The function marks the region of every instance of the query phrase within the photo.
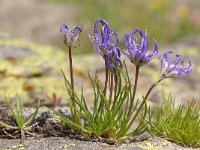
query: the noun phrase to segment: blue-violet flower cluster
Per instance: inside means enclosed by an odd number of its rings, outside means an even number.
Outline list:
[[[126,48],[128,51],[127,52],[123,50],[119,47],[119,42],[118,35],[115,30],[111,29],[108,23],[104,20],[100,18],[95,22],[94,29],[94,36],[89,35],[91,42],[92,40],[93,45],[96,50],[105,60],[106,67],[112,72],[115,72],[115,67],[114,63],[115,63],[122,69],[121,53],[128,57],[131,63],[135,64],[138,68],[139,67],[143,65],[153,59],[153,58],[158,52],[158,45],[155,39],[154,42],[154,47],[155,47],[152,53],[149,53],[149,46],[147,33],[143,32],[141,29],[137,28],[131,33],[129,34],[125,34],[125,38],[124,40]],[[169,51],[160,56],[161,68],[163,75],[162,73],[162,78],[182,76],[188,75],[192,69],[192,64],[190,60],[189,62],[189,66],[185,68],[183,68],[184,64],[184,60],[183,62],[181,55],[176,55],[177,59],[172,62],[171,63],[167,55],[174,52],[170,51]],[[99,33],[99,25],[101,22],[101,29]],[[180,61],[180,66],[179,64]]]
[[[130,59],[131,63],[133,63],[137,66],[141,66],[146,63],[150,61],[153,57],[154,55],[158,53],[158,45],[156,41],[154,40],[155,49],[154,49],[153,53],[149,54],[147,53],[149,52],[148,39],[147,34],[140,29],[138,28],[137,28],[130,34],[125,34],[125,45],[128,50],[128,53],[124,52],[123,53]],[[137,33],[138,35],[140,37],[137,37]]]
[[[77,26],[73,27],[73,28],[70,32],[68,31],[69,29],[67,25],[63,24],[62,26],[61,24],[60,32],[63,32],[64,34],[64,42],[67,47],[71,47],[75,48],[79,46],[80,44],[79,36],[82,31],[83,31],[83,27],[81,26]]]
[[[190,60],[189,62],[189,66],[184,68],[184,61],[182,60],[182,56],[180,55],[176,55],[176,59],[174,61],[170,61],[169,57],[168,56],[168,55],[173,53],[172,51],[168,51],[165,53],[161,56],[160,55],[161,69],[161,78],[179,77],[181,77],[187,75],[191,72],[192,68],[192,64]]]
[[[118,36],[115,30],[110,28],[109,24],[104,20],[100,18],[96,21],[96,22],[94,26],[94,36],[89,35],[89,37],[92,42],[94,47],[98,53],[102,56],[105,61],[106,66],[110,71],[114,73],[115,71],[115,62],[117,66],[117,67],[122,68],[122,62],[120,58],[121,56],[121,52],[119,47],[119,43]],[[101,27],[100,34],[98,29],[98,27],[99,29],[99,24],[103,25]]]

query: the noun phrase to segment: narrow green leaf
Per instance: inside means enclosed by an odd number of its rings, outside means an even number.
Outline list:
[[[38,100],[37,108],[36,109],[33,115],[30,120],[28,120],[25,124],[26,128],[27,127],[31,126],[35,119],[40,107],[40,100]]]
[[[0,120],[0,125],[8,129],[20,129],[17,127],[11,126],[1,121]]]
[[[6,98],[5,97],[5,102],[7,105],[12,115],[16,121],[17,125],[21,128],[20,122],[19,119],[14,111],[14,109],[11,104],[9,100]]]
[[[20,97],[19,96],[18,94],[17,97],[17,117],[19,121],[19,125],[22,129],[24,125],[24,119],[23,112],[23,108]]]
[[[75,127],[73,128],[79,129],[84,132],[89,134],[92,132],[88,130],[74,122],[69,119],[60,113],[54,110],[53,110],[56,114],[56,115],[60,117],[61,120],[70,126]]]

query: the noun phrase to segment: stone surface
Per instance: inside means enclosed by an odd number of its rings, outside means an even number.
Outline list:
[[[110,145],[105,143],[97,142],[97,139],[85,140],[80,135],[72,133],[70,129],[62,122],[56,117],[54,112],[48,107],[42,106],[39,110],[35,120],[31,126],[32,127],[28,129],[28,133],[25,133],[26,137],[24,144],[20,144],[20,134],[12,131],[4,129],[0,127],[0,150],[17,150],[21,149],[34,150],[42,149],[47,150],[80,150],[78,149],[85,150],[103,150],[101,149],[110,150],[122,150],[120,149],[129,150],[193,150],[193,148],[189,148],[180,146],[163,139],[154,137],[153,139],[150,135],[145,135],[137,137],[136,141],[132,141],[121,144]],[[11,124],[13,124],[12,118],[6,108],[7,107],[0,107],[0,120],[5,120]],[[27,106],[24,110],[24,114],[25,118],[29,118],[33,113],[35,109]],[[60,111],[66,116],[70,117],[69,111],[69,107],[56,107],[55,110]],[[14,139],[9,136],[11,135],[19,139]]]
[[[24,39],[32,41],[39,43],[44,43],[49,44],[53,43],[59,45],[63,45],[61,39],[58,37],[62,37],[62,34],[59,33],[59,28],[61,24],[65,23],[70,22],[69,26],[73,26],[73,20],[79,12],[77,8],[69,5],[61,5],[49,2],[48,0],[19,0],[13,1],[1,0],[0,13],[0,18],[1,22],[0,29],[0,37],[15,37]]]
[[[40,45],[32,43],[31,42],[17,39],[0,39],[0,82],[1,80],[0,89],[0,99],[4,97],[15,97],[17,92],[25,102],[32,102],[36,99],[47,100],[47,95],[52,98],[54,92],[58,97],[62,97],[63,101],[61,102],[66,103],[67,97],[63,78],[60,69],[63,69],[68,79],[69,77],[68,58],[67,53],[60,49],[50,46]],[[179,79],[166,79],[154,89],[150,98],[150,102],[157,103],[161,102],[162,89],[166,94],[170,93],[176,97],[176,103],[184,103],[194,97],[197,101],[200,101],[199,88],[200,90],[200,65],[198,57],[200,52],[195,48],[191,48],[184,45],[182,47],[174,46],[178,51],[175,53],[181,53],[186,61],[187,62],[188,58],[193,61],[193,70],[190,75]],[[75,89],[79,94],[83,85],[85,94],[88,98],[87,100],[91,102],[92,100],[92,91],[90,81],[87,74],[89,72],[92,76],[97,71],[102,81],[104,80],[104,64],[103,60],[100,56],[93,54],[88,55],[75,55],[73,58],[75,82]],[[138,87],[138,98],[145,94],[148,89],[159,77],[159,62],[156,58],[141,68]],[[127,63],[131,77],[134,78],[134,71],[135,67],[127,61]],[[46,101],[47,104],[52,102]]]
[[[34,150],[38,150],[38,148],[44,150],[123,150],[173,150],[192,150],[192,148],[187,148],[181,147],[177,145],[158,138],[155,138],[147,140],[143,142],[135,142],[129,144],[113,145],[109,145],[104,143],[85,141],[81,141],[73,139],[58,137],[49,137],[47,138],[37,139],[27,140],[23,143],[25,144],[20,144],[20,140],[12,140],[0,139],[0,146],[2,150],[10,149],[12,150],[22,148],[20,149]]]

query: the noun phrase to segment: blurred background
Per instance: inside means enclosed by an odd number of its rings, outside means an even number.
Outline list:
[[[70,28],[76,25],[83,24],[84,30],[81,36],[81,46],[73,50],[73,54],[76,55],[75,60],[75,69],[81,82],[84,68],[95,70],[96,57],[91,56],[95,52],[88,37],[88,33],[93,34],[93,26],[95,21],[100,17],[108,21],[111,26],[119,33],[121,47],[125,49],[123,38],[125,33],[131,33],[137,27],[148,31],[149,39],[156,39],[159,44],[160,51],[168,49],[174,49],[183,54],[186,60],[191,59],[194,63],[194,71],[192,75],[186,79],[184,84],[180,82],[180,87],[187,86],[189,87],[181,89],[186,91],[190,90],[186,97],[195,97],[199,100],[200,80],[200,16],[200,0],[112,0],[0,0],[0,79],[1,83],[0,88],[0,96],[13,95],[17,92],[24,96],[27,91],[30,93],[39,93],[46,88],[45,85],[51,83],[51,91],[46,91],[49,95],[59,89],[63,90],[62,81],[58,83],[56,76],[60,71],[55,71],[56,68],[66,67],[66,48],[63,42],[63,36],[59,31],[60,25],[64,23]],[[77,56],[80,54],[87,54],[87,58],[83,55]],[[172,86],[170,90],[177,92]],[[85,67],[80,65],[80,60],[83,65],[85,62]],[[58,91],[58,95],[63,95],[63,93]],[[150,72],[148,74],[154,76],[154,73]],[[49,76],[47,80],[44,76]],[[90,56],[89,64],[87,61]],[[51,76],[55,79],[50,80]],[[185,96],[183,91],[180,93]],[[79,80],[77,78],[77,85]]]
[[[82,36],[82,45],[76,53],[89,53],[93,52],[90,42],[87,37],[87,33],[92,33],[93,23],[100,17],[108,21],[111,26],[118,31],[122,43],[123,45],[123,37],[125,33],[129,33],[137,27],[148,31],[150,39],[156,38],[161,46],[171,44],[187,38],[199,36],[200,28],[200,1],[198,0],[144,0],[100,0],[8,0],[0,0],[1,4],[0,8],[0,35],[26,39],[37,43],[54,45],[63,48],[64,46],[61,39],[62,35],[58,32],[61,24],[63,23],[67,24],[71,28],[75,25],[83,24],[85,31]]]

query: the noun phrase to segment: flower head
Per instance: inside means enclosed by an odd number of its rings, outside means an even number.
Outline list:
[[[73,29],[69,32],[68,30],[70,29],[66,26],[68,25],[63,24],[62,26],[61,24],[60,32],[63,32],[64,34],[64,42],[66,46],[75,48],[79,46],[80,45],[79,36],[82,31],[83,31],[83,27],[81,26],[77,26],[73,27]]]
[[[154,55],[158,53],[158,45],[156,41],[154,40],[155,49],[154,49],[153,53],[149,54],[148,55],[149,50],[148,43],[148,39],[147,34],[138,28],[137,28],[130,34],[126,34],[125,37],[125,45],[128,50],[128,53],[122,51],[130,60],[133,63],[137,66],[141,66],[146,63],[152,59]],[[137,33],[138,35],[140,37],[137,37]]]
[[[119,68],[119,69],[123,67],[122,62],[120,58],[121,54],[120,49],[117,47],[113,47],[115,46],[111,47],[109,51],[107,53],[105,61],[106,61],[106,66],[112,73],[116,73],[116,69]]]
[[[192,68],[192,63],[193,62],[189,61],[189,66],[184,68],[184,61],[182,60],[182,56],[180,55],[176,55],[176,59],[174,61],[170,61],[169,57],[168,56],[168,55],[174,53],[171,51],[169,51],[165,53],[161,56],[160,55],[161,69],[161,78],[162,78],[179,77],[187,75],[191,72]]]
[[[99,54],[105,59],[106,56],[110,49],[112,49],[113,46],[118,47],[119,42],[117,32],[116,34],[115,30],[111,29],[110,28],[109,24],[104,20],[100,18],[95,22],[94,29],[94,36],[90,36],[89,34],[89,37],[92,42],[94,47]],[[101,24],[101,28],[99,32],[99,24]]]

